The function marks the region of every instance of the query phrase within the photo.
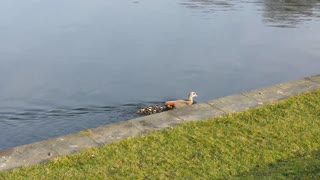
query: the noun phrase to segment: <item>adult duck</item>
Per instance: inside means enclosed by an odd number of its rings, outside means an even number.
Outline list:
[[[190,92],[188,96],[188,99],[186,100],[180,100],[166,101],[165,103],[167,108],[170,109],[174,108],[175,106],[176,108],[192,105],[193,103],[193,98],[199,96],[194,92]]]

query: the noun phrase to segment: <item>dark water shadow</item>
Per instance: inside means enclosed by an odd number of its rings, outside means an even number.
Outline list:
[[[270,179],[320,179],[320,147],[318,150],[308,153],[296,156],[292,158],[280,160],[276,162],[265,165],[262,164],[256,165],[257,166],[249,171],[249,172],[241,174],[235,177],[242,179],[259,179],[263,178]]]

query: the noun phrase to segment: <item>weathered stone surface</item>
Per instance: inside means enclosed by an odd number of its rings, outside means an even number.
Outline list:
[[[122,122],[108,125],[102,126],[96,128],[90,129],[90,133],[88,133],[88,136],[101,145],[115,141],[121,139],[131,136],[135,136],[136,135],[141,134],[141,131],[134,126],[131,122],[125,121],[126,122]]]
[[[12,149],[2,150],[0,152],[0,171],[6,170],[11,168],[10,167],[12,168],[12,165],[10,165],[11,162],[9,161],[13,158],[11,157],[14,152],[14,151],[13,147]]]
[[[73,133],[75,134],[71,134],[55,138],[50,139],[42,142],[45,146],[50,148],[54,150],[60,155],[64,155],[73,153],[77,152],[82,149],[85,148],[93,147],[98,146],[98,144],[86,135],[85,135],[81,133]]]
[[[3,158],[4,158],[11,155],[14,151],[13,148],[11,149],[0,150],[0,157]],[[0,164],[2,162],[0,159]]]
[[[36,143],[29,144],[21,146],[20,146],[7,150],[1,152],[0,168],[0,172],[1,171],[7,170],[23,166],[37,164],[58,156],[58,155],[53,149],[48,146],[45,145],[40,142],[36,142]]]
[[[157,130],[162,129],[168,127],[170,127],[183,122],[182,120],[172,115],[168,112],[164,112],[162,113],[150,115],[135,119],[129,121],[132,123],[139,129],[143,132],[146,132],[152,130]]]
[[[312,76],[304,79],[307,79],[314,82],[319,83],[320,83],[320,75],[314,75],[316,76]]]
[[[302,80],[297,80],[284,83],[283,83],[276,85],[278,87],[285,90],[286,91],[288,91],[294,94],[299,94],[310,91],[320,88],[320,84],[306,79],[300,79]]]
[[[258,101],[259,104],[269,103],[272,102],[288,98],[292,94],[281,89],[275,86],[270,86],[272,87],[268,87],[254,90],[247,92],[241,93],[244,95],[250,98],[252,98]]]
[[[202,120],[206,119],[220,116],[224,114],[224,112],[206,103],[200,103],[189,106],[179,109],[177,109],[169,111],[169,113],[185,121],[193,121]]]
[[[255,100],[251,98],[245,96],[241,94],[236,94],[234,95],[228,96],[221,98],[209,101],[207,103],[212,105],[224,111],[225,112],[229,113],[233,112],[237,112],[249,109],[254,107],[259,106],[258,101]]]

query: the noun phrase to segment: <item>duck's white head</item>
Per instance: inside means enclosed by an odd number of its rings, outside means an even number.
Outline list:
[[[190,92],[189,94],[189,98],[197,97],[198,95],[197,96],[196,92]]]

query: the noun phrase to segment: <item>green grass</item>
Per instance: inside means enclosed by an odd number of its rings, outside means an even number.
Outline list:
[[[4,172],[0,174],[0,179],[78,179],[135,179],[216,179],[233,178],[246,179],[275,178],[279,179],[294,178],[301,178],[320,179],[320,90],[301,95],[273,104],[267,105],[244,112],[231,114],[218,118],[195,122],[186,123],[160,131],[151,132],[141,136],[135,137],[112,143],[102,147],[85,150],[78,154],[60,157],[44,164]]]

